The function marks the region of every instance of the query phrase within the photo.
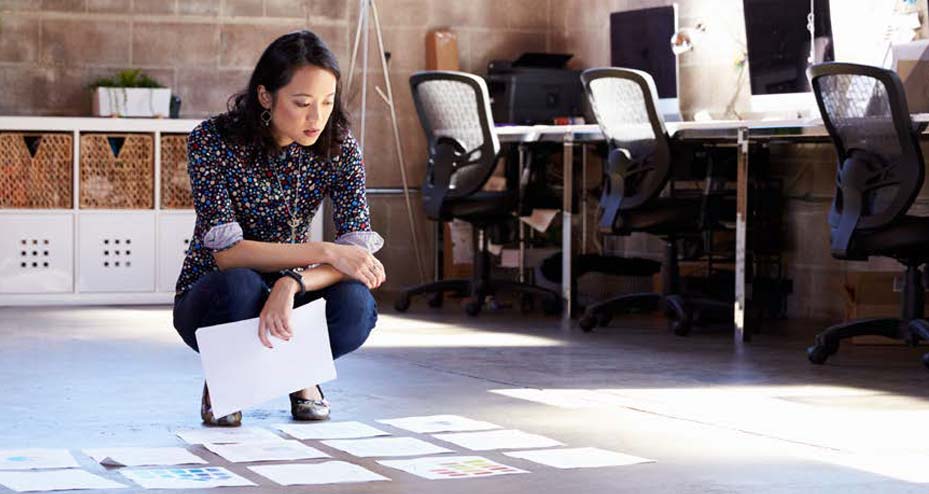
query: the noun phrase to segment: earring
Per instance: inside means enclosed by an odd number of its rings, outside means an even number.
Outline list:
[[[271,114],[269,110],[265,109],[260,115],[260,118],[264,126],[268,127],[270,123],[272,118]]]

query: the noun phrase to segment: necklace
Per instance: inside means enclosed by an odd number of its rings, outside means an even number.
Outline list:
[[[278,191],[287,211],[289,218],[288,225],[290,228],[290,243],[295,243],[297,229],[301,224],[303,220],[296,215],[299,195],[300,178],[298,172],[295,187],[294,207],[292,209],[284,193],[284,189],[278,174],[274,173],[275,178],[278,186]]]

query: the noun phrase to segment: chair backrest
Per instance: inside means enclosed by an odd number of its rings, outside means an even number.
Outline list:
[[[414,73],[410,78],[413,100],[427,139],[429,155],[429,163],[423,185],[424,201],[452,199],[470,195],[480,190],[493,173],[500,147],[494,128],[486,83],[482,78],[469,73],[450,71],[425,71]]]
[[[833,238],[831,251],[839,258],[847,254],[853,232],[858,229],[881,229],[905,215],[917,196],[924,180],[924,163],[918,140],[908,109],[902,84],[895,72],[875,67],[844,63],[823,63],[809,68],[809,75],[823,121],[835,146],[838,157],[835,196],[829,218]]]
[[[612,225],[619,211],[640,208],[659,195],[669,181],[671,174],[671,157],[670,142],[661,116],[657,111],[655,84],[651,76],[643,71],[611,67],[586,69],[580,76],[602,133],[607,137],[611,149],[604,182],[604,193],[601,199],[604,215],[601,219],[601,227]]]

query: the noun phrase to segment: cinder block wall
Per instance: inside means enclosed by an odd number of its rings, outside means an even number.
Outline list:
[[[357,0],[0,0],[0,113],[8,115],[89,115],[90,99],[87,83],[129,67],[141,68],[175,91],[183,100],[182,117],[200,118],[223,111],[228,97],[243,87],[261,51],[274,37],[294,29],[309,27],[329,42],[347,72],[358,7]],[[452,27],[457,34],[462,69],[483,74],[488,60],[512,58],[527,50],[575,53],[572,65],[576,69],[609,64],[609,12],[669,4],[664,0],[377,0],[387,51],[391,52],[390,70],[409,182],[418,187],[424,170],[425,144],[407,86],[408,74],[424,68],[424,37],[431,28]],[[895,269],[894,262],[844,263],[830,259],[825,219],[831,193],[834,156],[828,144],[776,147],[771,154],[787,185],[788,274],[795,280],[795,294],[790,298],[789,315],[835,319],[841,316],[842,303],[836,291],[848,270]],[[388,239],[381,256],[390,275],[386,289],[391,290],[419,281],[411,244],[418,241],[425,256],[426,277],[432,277],[433,226],[422,218],[418,193],[412,196],[417,235],[410,233],[403,196],[394,192],[401,182],[388,113],[372,88],[384,85],[372,40],[366,149],[368,182],[374,227]],[[745,43],[741,0],[678,0],[681,27],[704,22],[709,27],[697,50],[680,57],[680,98],[685,116],[701,109],[721,119],[729,106],[742,113],[749,107],[748,77],[734,64]],[[642,235],[611,243],[635,255],[661,257],[661,244]],[[588,183],[597,183],[599,159],[589,159]],[[359,113],[357,91],[349,95],[357,133]],[[919,0],[919,10],[925,20],[925,0]],[[927,195],[922,194],[919,205],[924,209]],[[597,224],[592,210],[588,225]]]
[[[182,118],[201,118],[224,111],[229,96],[244,87],[261,51],[278,35],[305,27],[322,36],[337,54],[346,77],[358,15],[358,0],[0,0],[0,115],[90,115],[90,93],[86,87],[94,80],[126,68],[141,68],[182,97]],[[557,0],[378,0],[377,5],[386,51],[391,53],[389,68],[409,183],[417,188],[422,180],[425,158],[425,144],[408,89],[408,75],[425,67],[425,35],[432,28],[453,27],[458,36],[461,69],[481,73],[492,58],[512,58],[525,51],[544,51],[549,48],[551,5]],[[401,183],[389,113],[373,88],[384,85],[372,29],[365,151],[374,229],[384,234],[388,241],[380,256],[390,276],[385,289],[392,290],[420,281],[412,252],[412,242],[418,242],[425,257],[426,278],[432,279],[433,226],[423,218],[418,193],[411,196],[418,231],[416,237],[410,232],[404,198],[395,192]],[[358,82],[348,104],[354,118],[356,136],[360,134]]]

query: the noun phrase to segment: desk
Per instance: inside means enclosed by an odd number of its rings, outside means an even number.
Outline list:
[[[737,205],[736,228],[736,279],[734,309],[734,339],[737,346],[749,340],[751,335],[745,316],[747,304],[746,283],[745,278],[749,164],[749,145],[753,142],[780,140],[798,141],[827,139],[828,135],[820,118],[811,119],[686,122],[665,122],[668,135],[681,140],[730,142],[737,144]],[[495,128],[500,142],[523,143],[546,141],[560,141],[564,143],[563,158],[563,183],[564,191],[562,223],[562,292],[566,309],[563,313],[564,320],[571,320],[573,300],[571,266],[573,247],[572,223],[574,213],[572,204],[573,178],[574,145],[606,141],[598,125],[567,125],[503,126]],[[913,123],[929,124],[929,113],[912,114]]]

